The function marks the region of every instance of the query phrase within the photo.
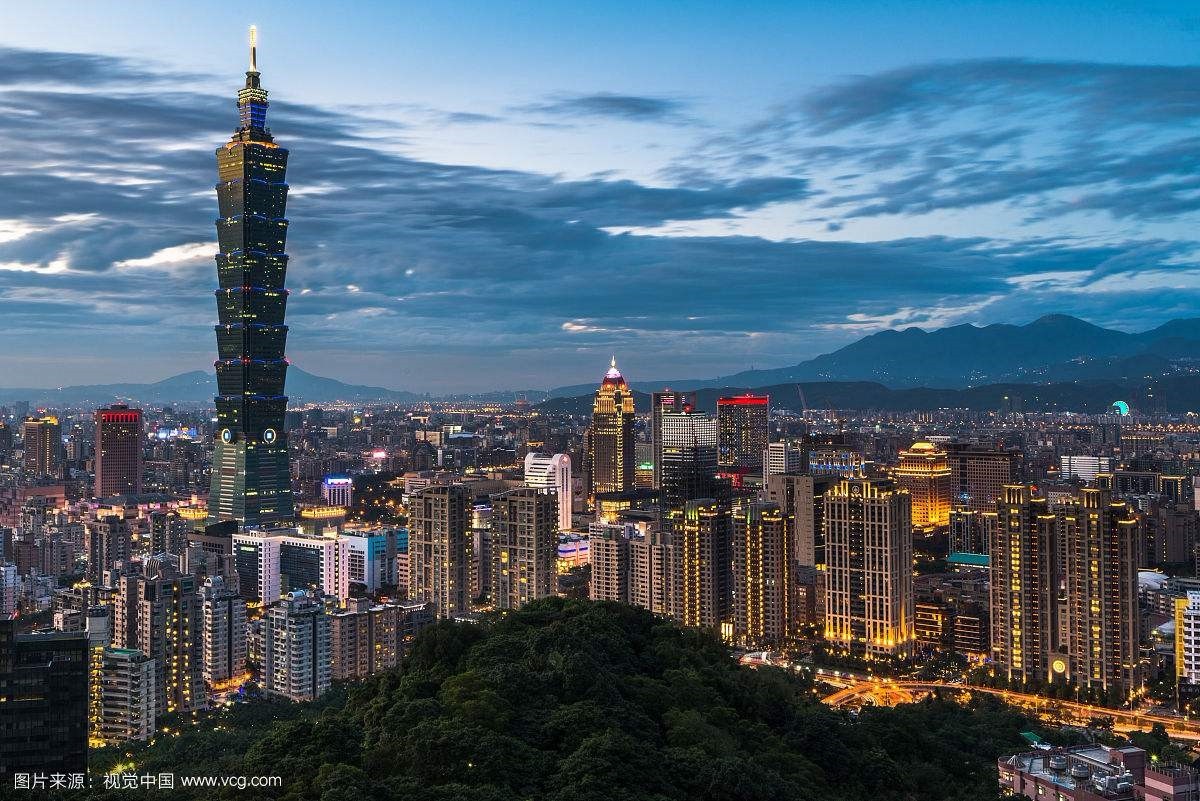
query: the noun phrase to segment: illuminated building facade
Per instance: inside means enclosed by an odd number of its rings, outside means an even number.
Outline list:
[[[497,609],[518,609],[531,601],[551,596],[555,591],[556,574],[555,563],[558,547],[558,522],[556,498],[528,486],[492,496],[491,542],[492,558],[491,601]]]
[[[155,662],[138,650],[118,648],[103,648],[102,655],[100,698],[101,708],[94,735],[101,742],[108,744],[149,740],[155,733],[156,699],[155,681],[157,672]]]
[[[321,491],[323,501],[330,506],[347,507],[353,506],[353,480],[350,476],[340,475],[331,475],[325,477],[322,482]]]
[[[674,535],[681,551],[681,575],[680,596],[681,618],[684,625],[711,628],[718,628],[729,622],[731,614],[732,544],[732,529],[731,512],[726,502],[710,498],[688,500],[683,506],[680,524],[676,526]]]
[[[593,600],[604,600],[625,603],[631,603],[631,588],[630,541],[636,534],[636,527],[631,524],[608,523],[596,522],[589,525],[589,551],[591,570],[589,585],[589,597]]]
[[[666,411],[660,414],[660,470],[661,506],[667,513],[679,511],[688,500],[718,496],[718,423],[711,415],[688,408],[678,412]]]
[[[28,418],[23,423],[23,469],[28,475],[39,476],[57,475],[61,467],[63,456],[63,447],[60,422],[57,417],[46,416],[39,418]]]
[[[473,498],[469,489],[464,485],[429,486],[413,494],[409,506],[410,515],[408,549],[408,595],[411,600],[434,604],[439,617],[452,618],[469,611],[469,569],[472,552],[471,523],[473,511]]]
[[[216,292],[219,323],[215,328],[218,348],[217,373],[217,428],[208,507],[211,521],[232,519],[249,526],[290,520],[294,513],[284,418],[287,402],[284,387],[287,364],[284,353],[287,330],[284,320],[288,292],[284,286],[288,258],[284,251],[288,223],[284,215],[288,189],[285,179],[288,151],[276,145],[266,124],[267,96],[257,71],[252,30],[251,61],[244,88],[238,94],[240,125],[227,144],[217,149],[219,218],[216,223],[220,252],[216,257],[219,288]]]
[[[141,494],[143,490],[143,418],[141,410],[121,405],[96,410],[94,417],[95,427],[95,497],[103,498],[119,495]]]
[[[996,504],[997,519],[989,540],[990,567],[991,655],[997,673],[1014,684],[1069,680],[1069,664],[1062,646],[1060,594],[1062,579],[1058,547],[1058,522],[1046,499],[1033,496],[1028,486],[1011,485],[1004,488],[1002,497]]]
[[[625,492],[634,489],[636,466],[634,426],[635,412],[633,394],[617,367],[614,357],[595,395],[592,422],[587,439],[587,469],[588,493],[590,497],[603,493]]]
[[[769,441],[769,396],[746,395],[717,398],[717,419],[719,431],[719,465],[725,468],[747,468],[751,473],[761,475],[763,468],[763,456]]]
[[[1138,559],[1141,530],[1139,517],[1128,503],[1114,500],[1108,490],[1089,488],[1080,491],[1079,501],[1063,509],[1066,562],[1065,572],[1070,630],[1068,642],[1073,680],[1081,687],[1101,693],[1114,701],[1125,702],[1140,685],[1139,654]]]
[[[1019,453],[1003,449],[970,444],[950,443],[944,447],[951,472],[951,485],[952,505],[976,511],[994,511],[997,500],[1002,498],[1005,486],[1019,482]]]
[[[204,586],[200,590],[201,604],[202,676],[210,689],[232,689],[232,683],[243,677],[247,668],[247,605],[245,600],[226,586],[222,576],[213,576],[206,579]]]
[[[994,529],[998,522],[995,500],[990,511],[979,511],[966,508],[956,508],[951,511],[950,516],[948,542],[949,540],[949,553],[989,554],[989,543],[994,535]]]
[[[855,655],[869,658],[890,657],[908,658],[913,654],[915,643],[915,614],[912,575],[912,543],[910,501],[908,493],[889,482],[861,478],[843,479],[824,493],[827,570],[826,575],[825,638]]]
[[[653,470],[653,480],[652,487],[656,489],[661,487],[661,474],[663,455],[662,419],[665,412],[678,414],[695,409],[694,393],[677,392],[667,389],[659,392],[654,392],[651,396],[651,439]]]
[[[332,678],[332,640],[330,619],[319,597],[314,594],[296,591],[270,606],[265,612],[261,621],[261,675],[263,689],[268,693],[297,701],[309,701],[317,699],[329,689]]]
[[[897,485],[909,493],[911,500],[913,526],[924,530],[948,526],[951,506],[951,473],[946,453],[932,443],[918,442],[900,453],[900,461],[894,472]]]
[[[793,548],[789,528],[780,505],[773,503],[751,503],[734,509],[732,560],[733,564],[733,626],[735,641],[749,647],[770,647],[783,645],[794,633],[795,616],[793,608]]]

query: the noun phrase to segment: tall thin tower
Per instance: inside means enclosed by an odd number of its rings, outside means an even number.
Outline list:
[[[234,519],[248,527],[292,519],[295,508],[289,475],[287,438],[283,425],[287,399],[283,392],[288,361],[283,356],[288,327],[283,323],[288,292],[284,287],[288,258],[284,251],[288,222],[284,216],[288,188],[285,179],[288,151],[276,145],[266,124],[267,92],[261,86],[256,63],[256,29],[250,28],[250,64],[244,88],[238,92],[239,126],[227,144],[217,149],[219,218],[216,222],[220,251],[216,258],[219,287],[216,291],[219,324],[215,327],[219,357],[215,364],[218,384],[217,433],[208,506],[210,521]]]

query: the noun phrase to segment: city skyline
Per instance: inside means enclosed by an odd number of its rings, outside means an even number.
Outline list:
[[[264,21],[262,54],[276,80],[274,117],[301,165],[294,174],[291,312],[297,325],[288,350],[301,368],[347,381],[422,392],[516,389],[589,382],[614,350],[633,377],[707,376],[796,363],[884,327],[1027,321],[1047,312],[1073,313],[1127,331],[1190,315],[1200,294],[1193,235],[1197,204],[1187,170],[1195,156],[1195,24],[1167,5],[1087,16],[1070,4],[1020,4],[1004,11],[923,3],[911,19],[893,20],[868,3],[833,12],[755,3],[730,23],[717,11],[681,13],[660,5],[546,11],[523,5],[507,16],[463,4],[441,14],[413,6],[410,19],[374,4],[316,35],[324,15],[272,15],[270,2],[256,7],[257,19],[148,14],[100,2],[79,13],[96,25],[50,26],[55,6],[16,11],[0,43],[0,95],[9,111],[0,126],[8,191],[0,205],[0,302],[12,345],[0,358],[6,387],[154,380],[208,366],[213,209],[206,153],[229,136],[227,86],[241,63],[244,24]],[[494,75],[481,62],[502,52],[513,57]],[[971,44],[965,32],[989,24],[987,42]],[[592,25],[574,55],[568,33]],[[841,49],[827,40],[838,31],[856,43]],[[62,121],[47,131],[40,116]]]

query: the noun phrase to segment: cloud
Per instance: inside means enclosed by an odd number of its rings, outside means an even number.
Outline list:
[[[722,163],[719,148],[656,184],[604,176],[570,180],[524,171],[438,163],[412,157],[378,120],[272,96],[271,127],[289,152],[289,354],[301,367],[345,379],[417,390],[512,388],[570,383],[605,366],[614,348],[633,377],[727,374],[748,365],[785,365],[839,346],[871,327],[984,319],[1028,320],[1046,311],[1074,313],[1122,327],[1161,322],[1164,313],[1194,314],[1196,244],[1114,228],[1105,239],[1060,237],[912,236],[884,241],[827,241],[733,235],[640,235],[671,223],[736,223],[756,214],[791,214],[845,238],[852,212],[887,204],[902,216],[927,206],[1005,197],[1020,182],[1048,187],[1031,192],[1044,215],[1066,198],[1035,199],[1063,188],[1052,163],[1013,163],[999,156],[1047,135],[1031,118],[1003,127],[883,134],[883,129],[912,112],[919,100],[885,101],[811,120],[803,107],[779,113],[797,126],[736,132],[746,146],[736,160]],[[4,383],[27,385],[78,383],[120,375],[147,380],[212,363],[215,149],[236,125],[229,98],[189,89],[120,59],[82,57],[80,83],[60,68],[48,86],[1,82],[0,169],[0,311],[10,349],[46,354],[42,362],[5,362]],[[1188,157],[1186,137],[1164,122],[1164,131],[1125,154],[1084,154],[1069,168],[1081,202],[1117,205],[1091,196],[1136,189],[1157,155],[1182,165]],[[19,74],[29,52],[0,50],[0,76]],[[861,149],[845,135],[852,130],[870,134]],[[832,131],[827,142],[811,140],[821,126]],[[1114,169],[1136,183],[1111,183]],[[966,92],[948,108],[968,108]],[[68,57],[48,53],[46,65]]]
[[[608,118],[634,122],[679,123],[688,121],[684,113],[688,105],[681,100],[662,97],[627,95],[601,92],[599,93],[557,96],[543,102],[522,106],[515,110],[526,113],[570,117],[593,118]]]

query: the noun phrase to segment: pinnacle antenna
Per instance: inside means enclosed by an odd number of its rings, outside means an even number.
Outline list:
[[[257,72],[256,59],[257,31],[257,26],[252,24],[249,28],[250,65],[250,72]]]

